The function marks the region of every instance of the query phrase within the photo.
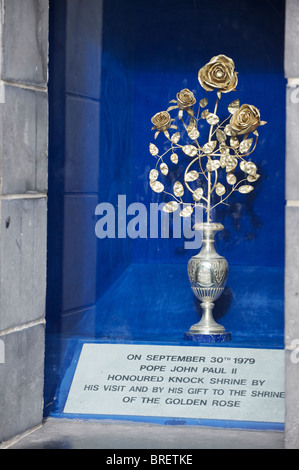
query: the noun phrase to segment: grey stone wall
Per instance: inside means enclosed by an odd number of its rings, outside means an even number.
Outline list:
[[[0,353],[0,445],[13,437],[41,424],[43,412],[44,352],[45,322],[46,264],[47,190],[48,110],[47,78],[48,60],[48,0],[0,0],[0,42],[1,46],[0,59],[0,250],[0,340],[1,344]]]
[[[299,146],[299,17],[299,0],[286,0],[285,52],[285,75],[287,79],[286,104],[287,108],[286,139],[286,212],[285,227],[286,231],[285,256],[285,353],[286,399],[285,446],[290,449],[299,448],[299,396],[298,392],[299,386],[299,160],[298,156]]]
[[[48,117],[47,74],[48,32],[48,0],[0,0],[0,233],[0,443],[40,424],[42,419],[46,269],[47,169],[47,121]],[[286,0],[285,75],[288,80],[287,91],[286,205],[286,247],[285,305],[286,395],[286,448],[299,448],[299,239],[299,160],[298,156],[299,130],[299,48],[299,0]]]

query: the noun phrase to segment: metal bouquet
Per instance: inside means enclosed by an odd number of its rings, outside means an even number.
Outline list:
[[[259,110],[253,105],[241,104],[237,98],[228,105],[228,116],[222,121],[218,115],[218,108],[222,93],[235,92],[238,82],[238,77],[233,60],[224,55],[217,55],[198,71],[198,79],[201,86],[206,92],[216,91],[215,101],[213,112],[208,109],[208,101],[206,97],[201,98],[195,111],[197,101],[192,91],[183,88],[170,102],[171,106],[165,111],[158,112],[151,119],[155,141],[161,132],[164,137],[162,153],[156,145],[150,142],[149,151],[156,159],[156,166],[149,172],[150,186],[155,193],[164,193],[171,198],[164,206],[163,210],[170,213],[179,210],[182,217],[191,216],[196,206],[200,205],[206,213],[206,222],[194,227],[203,231],[203,246],[201,252],[188,262],[188,271],[191,284],[196,296],[202,300],[203,316],[202,320],[191,328],[187,335],[188,339],[199,341],[225,341],[229,339],[222,326],[215,322],[212,315],[213,301],[219,297],[224,288],[228,271],[227,261],[216,253],[214,246],[214,232],[225,228],[220,224],[211,222],[211,211],[220,204],[225,204],[234,191],[248,195],[254,188],[253,184],[259,177],[257,166],[247,158],[253,153],[257,145],[259,134],[256,128],[267,123],[261,120]],[[182,159],[187,162],[181,174],[183,178],[173,178],[173,173],[180,173],[175,171]],[[209,128],[204,137],[200,140],[203,124],[207,124]],[[183,199],[187,193],[192,194],[192,202],[185,203]],[[168,176],[172,175],[171,188],[166,190]],[[176,119],[169,113],[177,113]],[[169,156],[169,162],[165,161]]]

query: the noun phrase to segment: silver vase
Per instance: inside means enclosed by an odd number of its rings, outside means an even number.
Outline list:
[[[223,293],[227,278],[228,272],[228,265],[227,260],[216,252],[214,245],[214,233],[224,229],[223,225],[219,223],[203,223],[201,224],[196,224],[194,228],[203,231],[203,238],[201,251],[190,259],[188,263],[188,274],[192,289],[197,298],[201,301],[202,312],[203,312],[201,320],[197,323],[191,326],[190,330],[185,335],[186,339],[199,342],[223,342],[231,340],[231,334],[226,332],[224,327],[214,320],[213,313],[214,302]]]

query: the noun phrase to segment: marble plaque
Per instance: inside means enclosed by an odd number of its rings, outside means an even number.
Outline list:
[[[198,347],[123,344],[84,343],[82,349],[64,409],[64,413],[96,415],[112,415],[208,419],[284,423],[284,350],[211,347]]]

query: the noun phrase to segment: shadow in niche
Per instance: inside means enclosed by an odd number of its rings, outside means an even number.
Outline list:
[[[232,303],[234,295],[230,287],[225,287],[224,291],[223,292],[218,301],[218,298],[215,302],[215,306],[213,310],[215,320],[217,321],[219,320],[226,315]]]
[[[263,225],[262,221],[255,211],[254,207],[255,205],[255,201],[258,197],[261,187],[261,185],[256,184],[253,191],[240,200],[230,200],[230,204],[224,207],[220,205],[217,209],[217,221],[221,222],[224,226],[224,231],[221,233],[219,238],[222,238],[226,240],[230,240],[230,232],[228,227],[231,223],[226,221],[232,220],[232,223],[234,232],[241,232],[244,230],[248,230],[250,226],[253,230],[244,234],[243,237],[253,239],[257,237],[257,232]],[[246,226],[241,222],[244,220],[247,222]]]
[[[230,287],[226,287],[223,292],[219,299],[218,299],[214,302],[213,315],[216,322],[217,322],[223,317],[226,315],[232,303],[233,299],[233,295],[232,291]],[[194,306],[199,318],[198,322],[201,319],[202,315],[201,301],[195,297],[194,300]]]

